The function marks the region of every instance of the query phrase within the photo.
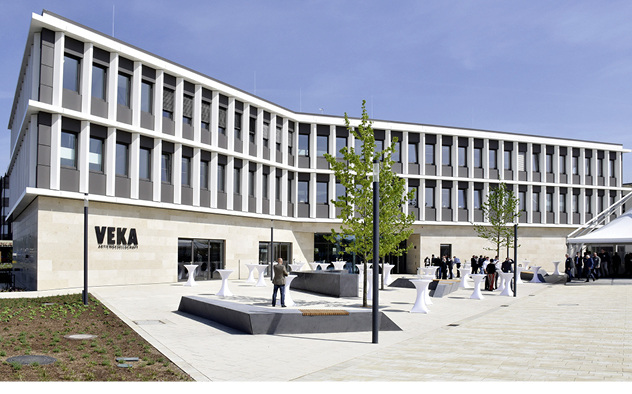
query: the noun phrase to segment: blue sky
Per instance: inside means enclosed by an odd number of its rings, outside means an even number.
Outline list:
[[[359,116],[364,98],[371,118],[618,143],[632,149],[632,1],[490,1],[408,0],[386,1],[334,0],[324,1],[245,1],[130,0],[122,1],[0,0],[0,35],[3,55],[0,59],[0,117],[6,131],[0,134],[0,172],[7,170],[9,152],[9,134],[6,130],[31,15],[46,9],[229,84],[295,111],[340,115]],[[624,181],[632,183],[632,153],[624,155]]]

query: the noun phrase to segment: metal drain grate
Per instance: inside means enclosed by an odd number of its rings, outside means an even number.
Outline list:
[[[567,303],[569,304],[558,304],[558,306],[579,306],[579,304],[571,303]]]
[[[456,327],[460,326],[460,324],[452,323],[454,324],[449,324],[446,326],[451,327]]]

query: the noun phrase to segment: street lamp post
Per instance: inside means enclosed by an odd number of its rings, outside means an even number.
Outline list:
[[[372,343],[378,344],[379,318],[379,302],[378,298],[379,294],[379,164],[377,160],[373,160],[373,165],[373,262],[373,284],[372,289],[373,293],[372,298]]]
[[[274,244],[273,239],[274,225],[274,221],[275,220],[271,219],[271,232],[270,251],[270,275],[271,279],[273,275],[274,255]]]
[[[83,305],[88,305],[88,208],[89,204],[88,193],[85,193],[84,196],[84,278],[83,301]]]
[[[517,255],[518,239],[518,223],[514,224],[514,297],[517,297],[517,290],[518,276],[517,263],[518,259]]]

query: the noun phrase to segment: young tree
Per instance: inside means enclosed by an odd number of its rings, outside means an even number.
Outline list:
[[[380,152],[376,152],[375,136],[365,106],[367,102],[363,101],[361,123],[356,127],[352,127],[345,112],[345,126],[356,139],[362,142],[357,153],[355,147],[343,147],[340,151],[345,159],[338,161],[335,156],[324,154],[338,181],[345,188],[345,193],[331,202],[341,210],[337,217],[343,220],[339,231],[332,229],[330,235],[325,238],[334,243],[342,237],[348,237],[354,240],[345,246],[345,252],[354,253],[360,257],[364,265],[363,290],[363,306],[367,306],[367,275],[368,261],[373,258],[373,160],[380,160],[380,206],[379,224],[380,234],[380,257],[390,255],[400,255],[407,250],[400,247],[402,241],[407,239],[412,233],[411,225],[414,219],[414,214],[406,215],[402,212],[402,205],[412,198],[412,194],[405,193],[405,180],[396,176],[392,170],[393,161],[392,156],[395,148],[392,144]]]
[[[512,191],[507,188],[505,183],[500,183],[497,187],[493,189],[488,193],[486,201],[482,204],[482,208],[484,219],[490,224],[486,225],[474,224],[474,228],[479,237],[486,239],[494,245],[494,248],[485,248],[488,250],[496,251],[496,256],[500,256],[500,250],[502,246],[511,247],[513,243],[513,228],[511,225],[519,215],[518,206],[519,201]]]

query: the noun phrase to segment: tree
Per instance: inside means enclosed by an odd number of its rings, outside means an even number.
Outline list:
[[[330,235],[325,238],[334,243],[342,237],[347,237],[355,239],[344,247],[346,253],[354,253],[362,259],[364,266],[363,306],[367,306],[367,275],[368,261],[373,258],[373,160],[380,161],[380,199],[379,204],[380,258],[389,254],[399,256],[407,250],[399,245],[412,234],[411,226],[414,219],[414,214],[405,215],[402,210],[402,205],[412,198],[412,194],[405,193],[405,180],[393,173],[392,168],[393,162],[392,155],[395,150],[394,144],[390,144],[387,148],[380,152],[376,151],[375,135],[365,107],[366,103],[363,99],[361,123],[356,127],[352,127],[345,112],[345,125],[356,140],[361,141],[360,151],[356,152],[355,147],[343,147],[340,151],[345,159],[338,161],[335,156],[324,154],[335,174],[337,182],[344,187],[345,193],[331,201],[340,211],[337,217],[343,221],[339,231],[332,229]]]
[[[488,193],[486,201],[482,204],[482,208],[484,219],[490,224],[486,225],[474,224],[474,227],[479,237],[486,239],[494,244],[494,248],[485,248],[488,250],[496,250],[496,256],[500,256],[500,247],[511,247],[513,243],[513,228],[508,224],[513,224],[515,219],[519,216],[518,205],[518,200],[512,191],[507,188],[505,183],[500,183],[497,187],[493,189]]]

